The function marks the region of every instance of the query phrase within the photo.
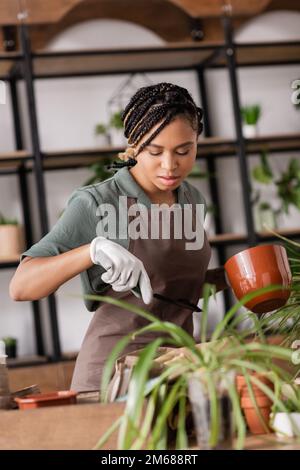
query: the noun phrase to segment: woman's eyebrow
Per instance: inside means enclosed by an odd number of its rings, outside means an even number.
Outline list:
[[[192,142],[194,141],[188,141],[184,143],[182,143],[180,144],[175,147],[175,149],[186,146],[194,143]],[[149,143],[146,147],[153,147],[159,149],[163,148],[164,147],[153,143]]]

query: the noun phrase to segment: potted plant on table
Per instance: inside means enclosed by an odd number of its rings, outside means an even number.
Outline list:
[[[257,104],[253,105],[250,105],[241,107],[241,113],[243,124],[242,131],[243,129],[243,134],[245,138],[253,138],[253,137],[257,136],[258,131],[257,126],[258,121],[261,115],[261,106]]]
[[[278,437],[300,437],[300,390],[299,386],[292,388],[287,384],[285,384],[282,391],[284,396],[284,403],[286,410],[284,412],[275,406],[272,411],[271,420],[271,425]]]
[[[217,448],[229,443],[231,437],[228,424],[232,421],[233,428],[237,435],[236,448],[243,448],[246,429],[239,396],[233,380],[237,374],[247,378],[248,387],[252,390],[252,382],[268,396],[281,410],[285,411],[284,405],[280,399],[278,392],[281,383],[290,381],[290,374],[285,370],[274,363],[274,358],[284,361],[290,361],[292,350],[268,343],[265,339],[263,331],[257,322],[256,329],[240,332],[232,323],[240,323],[233,317],[242,305],[257,295],[277,287],[265,288],[256,293],[247,294],[244,299],[233,306],[214,330],[209,342],[206,336],[209,298],[212,288],[207,284],[204,289],[203,313],[201,319],[201,345],[197,345],[192,337],[179,327],[171,323],[161,321],[148,312],[130,304],[107,297],[95,296],[87,296],[93,299],[107,302],[132,311],[149,320],[149,325],[123,338],[113,350],[104,370],[102,385],[102,398],[106,400],[108,387],[115,362],[132,337],[152,332],[162,335],[146,346],[140,353],[134,366],[129,384],[124,414],[100,440],[97,446],[102,446],[111,433],[119,427],[119,448],[126,449],[167,449],[169,444],[169,421],[176,421],[175,438],[175,448],[188,448],[189,433],[186,426],[187,418],[192,407],[198,444],[199,448]],[[271,379],[275,390],[268,387],[256,377],[250,381],[250,377],[253,372],[263,374],[273,372]],[[159,354],[161,346],[167,344],[173,348],[164,355]],[[161,367],[155,377],[151,373],[154,365]],[[259,336],[249,341],[249,333],[253,336],[253,330]],[[194,399],[195,395],[201,398],[200,402]]]
[[[9,219],[5,217],[0,212],[0,260],[11,260],[18,259],[23,250],[24,242],[21,227],[16,219]]]

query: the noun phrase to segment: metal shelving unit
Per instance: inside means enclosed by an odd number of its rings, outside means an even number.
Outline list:
[[[26,178],[28,172],[34,172],[37,187],[38,207],[42,235],[49,231],[44,177],[47,171],[85,167],[104,157],[114,157],[118,149],[113,148],[89,149],[74,149],[51,151],[42,150],[40,145],[34,87],[34,81],[51,78],[84,77],[142,72],[192,70],[196,72],[204,115],[204,136],[199,139],[198,158],[205,159],[210,174],[215,174],[217,159],[236,156],[239,166],[242,184],[242,194],[247,233],[242,234],[224,233],[220,216],[216,216],[216,235],[210,238],[211,244],[218,250],[219,262],[223,264],[226,258],[225,248],[230,245],[243,244],[250,246],[260,241],[274,240],[268,233],[255,233],[250,197],[247,158],[257,153],[263,148],[273,153],[300,150],[300,134],[262,136],[245,140],[242,134],[240,115],[240,101],[237,74],[238,67],[300,64],[300,41],[241,44],[234,44],[231,17],[225,16],[221,18],[224,34],[224,41],[212,43],[173,44],[167,47],[93,50],[65,52],[52,52],[32,51],[30,43],[30,31],[26,23],[18,26],[21,50],[0,54],[0,79],[9,81],[11,91],[15,129],[16,151],[0,155],[0,175],[11,174],[19,175],[22,198],[27,244],[31,246],[30,215]],[[231,95],[234,114],[235,139],[223,139],[211,135],[211,119],[207,100],[205,71],[212,68],[226,68],[229,74]],[[33,151],[28,153],[23,147],[20,124],[18,97],[16,83],[20,79],[25,80],[29,109],[30,127]],[[51,360],[58,360],[62,358],[59,336],[55,295],[48,297],[48,303],[54,354]],[[39,303],[33,302],[39,356],[43,350],[43,339],[39,321]],[[209,181],[211,195],[213,204],[219,207],[220,197],[216,178],[211,177]],[[294,238],[300,238],[300,230],[281,230],[282,234]],[[0,263],[0,268],[16,267],[17,262]],[[225,302],[228,307],[230,300],[225,293]]]

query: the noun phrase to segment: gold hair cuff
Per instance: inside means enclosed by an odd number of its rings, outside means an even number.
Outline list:
[[[126,152],[122,152],[118,153],[118,158],[122,160],[123,161],[128,161],[130,159],[134,159],[135,157],[135,153],[136,153],[134,148],[132,148],[128,147],[125,151]]]

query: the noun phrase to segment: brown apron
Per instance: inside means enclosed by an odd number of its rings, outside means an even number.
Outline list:
[[[135,240],[130,238],[128,250],[142,261],[149,276],[153,291],[171,298],[184,298],[197,305],[200,296],[211,254],[211,249],[205,233],[203,247],[199,250],[186,250],[185,242],[192,242],[184,237],[184,231],[181,239],[174,239],[173,223],[174,219],[170,218],[170,239],[150,239],[150,210],[148,210],[148,239],[139,238]],[[148,324],[147,320],[133,313],[107,303],[102,305],[96,310],[89,326],[76,362],[71,388],[77,391],[94,391],[100,389],[101,376],[105,362],[115,344],[124,336]],[[115,292],[111,287],[104,295],[110,296],[144,308],[162,320],[172,322],[180,326],[192,335],[193,331],[193,312],[189,309],[182,309],[175,305],[166,303],[154,298],[150,305],[146,305],[130,291],[124,292]],[[162,335],[158,333],[151,333],[144,336],[138,336],[123,350],[122,355],[143,347],[155,338]],[[137,203],[137,199],[128,197],[127,202],[129,208],[133,204]],[[193,210],[193,230],[195,227],[195,210]],[[192,204],[190,195],[186,192],[189,203]]]

